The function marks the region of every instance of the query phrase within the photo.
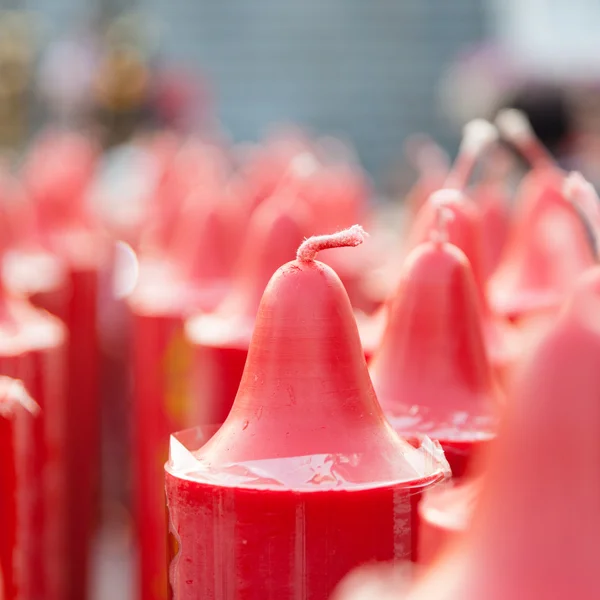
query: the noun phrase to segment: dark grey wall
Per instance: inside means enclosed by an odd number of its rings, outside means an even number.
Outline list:
[[[483,30],[483,0],[144,0],[143,4],[159,22],[163,30],[163,50],[169,56],[192,61],[204,67],[218,89],[219,117],[237,139],[254,139],[274,120],[290,119],[330,132],[347,134],[357,145],[361,158],[372,171],[379,172],[400,149],[404,137],[414,131],[425,130],[435,133],[446,142],[453,142],[446,122],[437,114],[434,87],[444,68],[461,47],[481,38]]]

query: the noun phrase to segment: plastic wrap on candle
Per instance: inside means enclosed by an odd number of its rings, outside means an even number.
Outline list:
[[[365,484],[352,478],[356,469],[361,468],[361,454],[294,456],[230,464],[216,470],[198,460],[194,454],[213,432],[198,428],[171,436],[170,461],[166,467],[166,488],[169,519],[170,556],[169,573],[170,598],[177,600],[214,597],[226,600],[237,598],[303,598],[326,599],[340,580],[354,567],[373,561],[414,559],[417,548],[417,525],[415,511],[423,490],[443,478],[448,468],[439,445],[427,439],[399,460],[397,479],[378,479],[378,473],[372,473],[372,483]],[[394,473],[394,465],[389,463],[389,471]]]
[[[413,432],[417,431],[438,441],[451,467],[453,477],[460,478],[467,474],[474,455],[478,454],[483,451],[494,438],[498,420],[487,415],[478,416],[474,417],[463,412],[456,412],[449,415],[446,427],[437,422],[430,422],[427,417],[427,411],[419,411],[417,407],[413,407],[411,415],[395,416],[391,414],[387,414],[389,422],[399,434],[414,445],[419,439]]]

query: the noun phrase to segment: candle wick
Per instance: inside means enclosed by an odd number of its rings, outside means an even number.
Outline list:
[[[431,229],[430,236],[431,241],[438,244],[443,244],[448,242],[448,223],[454,219],[454,213],[451,205],[460,199],[460,193],[455,190],[448,190],[444,189],[436,192],[430,196],[429,201],[434,205],[436,212],[435,226]]]
[[[554,165],[554,160],[535,134],[530,122],[525,113],[516,109],[505,109],[498,112],[495,121],[496,126],[501,135],[519,151],[532,166],[545,167],[545,166]]]
[[[467,185],[476,164],[481,154],[497,141],[498,137],[498,132],[495,126],[489,122],[483,119],[474,119],[465,125],[461,142],[458,153],[451,170],[446,180],[444,187],[459,190],[464,190]]]
[[[572,172],[566,177],[563,187],[563,193],[566,199],[572,204],[583,223],[595,256],[596,260],[600,260],[600,200],[594,186],[588,181],[578,172]]]
[[[368,235],[360,225],[353,225],[352,227],[333,234],[313,236],[305,240],[298,249],[297,254],[297,260],[304,262],[310,262],[314,260],[319,251],[332,248],[345,247],[354,247],[362,244]]]

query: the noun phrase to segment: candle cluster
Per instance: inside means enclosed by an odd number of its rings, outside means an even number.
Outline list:
[[[131,419],[131,437],[123,465],[110,464],[104,475],[127,469],[137,549],[136,594],[140,600],[384,599],[497,600],[595,596],[594,557],[598,500],[593,472],[598,451],[595,354],[598,344],[600,204],[593,188],[580,175],[564,173],[545,150],[520,112],[506,111],[493,124],[479,119],[467,125],[454,163],[427,137],[406,146],[420,175],[396,222],[371,201],[372,189],[353,155],[343,144],[292,130],[277,134],[252,147],[232,148],[219,141],[163,132],[136,137],[121,154],[103,155],[89,138],[65,131],[50,131],[36,141],[20,165],[0,168],[1,281],[0,304],[0,594],[11,600],[82,600],[88,597],[93,542],[99,520],[101,422]],[[530,168],[513,197],[508,180],[515,170],[507,144],[529,161]],[[126,394],[118,386],[119,376],[132,382]]]

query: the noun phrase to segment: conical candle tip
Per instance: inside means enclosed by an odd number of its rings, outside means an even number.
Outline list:
[[[362,244],[368,235],[360,225],[353,225],[352,227],[333,234],[313,236],[305,240],[298,249],[297,254],[297,260],[304,262],[309,262],[314,260],[318,252],[322,250],[341,247],[354,247]]]

